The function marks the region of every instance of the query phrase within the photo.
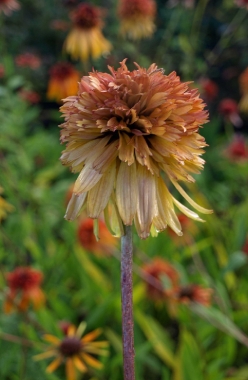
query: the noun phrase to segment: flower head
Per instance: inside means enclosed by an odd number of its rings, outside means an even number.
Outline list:
[[[16,65],[20,67],[26,67],[34,70],[39,68],[41,64],[41,60],[40,59],[37,55],[27,52],[16,56],[15,61]]]
[[[126,225],[130,225],[134,222],[138,233],[141,238],[149,237],[150,230],[162,231],[169,225],[177,234],[182,235],[181,227],[174,209],[174,204],[185,214],[193,219],[201,220],[198,215],[183,205],[170,194],[166,183],[170,181],[184,198],[198,211],[206,213],[212,212],[197,205],[179,185],[178,181],[195,182],[189,172],[198,173],[205,162],[199,157],[203,152],[202,148],[206,146],[204,138],[197,133],[200,125],[207,123],[207,113],[196,89],[190,89],[187,83],[181,83],[175,72],[163,76],[163,71],[154,64],[147,70],[137,66],[136,70],[129,72],[124,60],[116,71],[110,67],[111,74],[93,72],[81,79],[77,96],[67,98],[61,109],[65,118],[61,133],[61,141],[68,143],[61,157],[62,164],[69,166],[73,172],[80,172],[74,187],[73,194],[67,208],[66,219],[74,220],[86,204],[88,217],[98,218],[104,210],[106,224],[115,234],[122,234],[122,222]]]
[[[240,88],[241,94],[242,92],[242,97],[239,104],[240,110],[243,112],[248,113],[248,68],[246,68],[239,78]]]
[[[107,255],[111,253],[115,247],[117,242],[115,237],[113,237],[107,228],[103,220],[99,219],[99,241],[97,241],[94,232],[94,225],[93,219],[89,218],[82,218],[79,223],[78,228],[77,235],[78,233],[78,239],[80,243],[85,249],[90,251],[96,254],[103,255]]]
[[[192,285],[181,286],[174,290],[173,295],[173,296],[177,302],[185,304],[190,304],[188,303],[194,302],[202,304],[204,306],[210,306],[213,290],[209,288],[203,288],[203,287],[199,285],[191,284]]]
[[[178,273],[172,265],[168,262],[156,256],[151,263],[145,264],[142,268],[146,282],[147,294],[151,299],[156,300],[164,300],[170,293],[171,289],[177,285],[178,285],[179,278]]]
[[[61,62],[56,64],[51,67],[50,72],[50,78],[48,83],[47,98],[50,100],[54,100],[61,103],[61,99],[65,98],[69,96],[77,94],[78,85],[79,79],[80,81],[80,76],[77,70],[75,70],[73,66],[69,63],[65,62]]]
[[[232,99],[226,98],[222,100],[219,105],[219,111],[221,115],[223,115],[226,120],[230,122],[235,126],[238,127],[242,126],[242,121],[239,115],[238,110],[238,105],[236,101]]]
[[[102,23],[100,15],[100,12],[98,8],[86,3],[81,3],[71,14],[71,19],[73,23],[73,28],[67,37],[64,45],[65,51],[71,55],[73,59],[80,59],[83,61],[88,60],[89,56],[92,56],[93,59],[97,58],[104,54],[108,53],[112,47],[109,41],[104,38],[101,31]]]
[[[94,341],[101,333],[101,329],[97,329],[81,337],[86,329],[86,323],[81,323],[77,330],[74,325],[70,325],[67,330],[64,338],[60,339],[55,336],[48,334],[44,335],[44,340],[52,344],[47,350],[46,352],[36,355],[34,359],[38,360],[52,357],[56,357],[49,365],[46,370],[49,374],[54,371],[62,364],[65,363],[66,369],[66,376],[67,380],[76,380],[76,369],[83,373],[87,372],[87,366],[101,370],[103,364],[95,358],[95,355],[106,355],[107,353],[108,342],[104,341]]]
[[[18,10],[20,7],[20,5],[18,1],[16,0],[0,0],[0,15],[2,12],[6,15],[9,15],[14,11]]]
[[[153,33],[155,29],[154,19],[156,12],[156,4],[154,0],[131,0],[133,1],[125,0],[120,0],[118,12],[121,20],[121,34],[126,35],[131,39],[136,40],[143,38],[150,37]]]
[[[43,305],[45,301],[45,296],[40,287],[43,277],[42,273],[29,267],[17,267],[14,271],[7,274],[7,281],[9,289],[7,295],[4,305],[4,310],[7,314],[15,309],[15,308],[19,311],[25,311],[28,307],[31,302],[34,306],[37,309]]]

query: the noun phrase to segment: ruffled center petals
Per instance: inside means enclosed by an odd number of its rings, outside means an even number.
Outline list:
[[[135,214],[137,209],[137,182],[136,165],[135,161],[130,167],[126,162],[121,162],[120,165],[117,177],[116,186],[116,201],[119,212],[124,224],[131,225]]]

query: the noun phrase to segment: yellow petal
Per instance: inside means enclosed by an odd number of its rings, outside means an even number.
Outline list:
[[[85,353],[82,353],[81,355],[84,361],[89,365],[94,368],[101,369],[103,366],[101,362],[100,362],[96,359],[89,355]]]
[[[112,194],[109,201],[107,206],[104,211],[104,217],[106,225],[109,230],[114,236],[119,237],[123,236],[124,234],[124,230],[123,225],[118,209],[116,205],[115,198],[114,194]]]
[[[213,211],[211,210],[206,209],[200,206],[190,198],[188,194],[187,194],[179,184],[179,183],[175,181],[171,178],[170,179],[171,181],[178,191],[191,205],[193,207],[197,210],[202,213],[209,214],[213,213]]]
[[[174,203],[178,208],[181,212],[187,216],[192,219],[200,222],[204,222],[196,213],[186,207],[173,197],[172,198]]]
[[[100,214],[106,206],[108,202],[114,186],[116,169],[116,162],[114,161],[109,167],[102,177],[94,187],[88,192],[87,205],[87,213],[89,217],[94,218],[98,218]]]
[[[38,361],[39,360],[40,360],[54,356],[57,354],[57,351],[53,349],[51,349],[45,352],[34,356],[33,359]]]
[[[76,380],[76,373],[73,361],[71,358],[68,358],[66,361],[66,380]]]
[[[124,224],[131,225],[135,214],[137,209],[137,186],[136,165],[135,161],[132,165],[128,166],[128,164],[124,162],[121,162],[118,173],[116,183],[116,201],[119,212]]]
[[[75,183],[74,191],[77,193],[81,193],[89,191],[101,178],[103,174],[102,174],[95,170],[90,166],[86,165],[81,172],[78,177]]]
[[[45,334],[43,337],[43,339],[49,342],[50,343],[54,343],[52,344],[59,345],[61,342],[61,340],[55,336],[54,336],[50,334]]]
[[[46,372],[51,373],[57,369],[62,362],[62,358],[58,357],[60,358],[56,358],[46,369]]]
[[[119,158],[120,160],[128,163],[128,165],[132,165],[134,162],[134,148],[132,139],[125,133],[121,132],[123,133],[119,133],[119,148],[118,146],[119,154]]]
[[[102,333],[102,329],[99,328],[85,335],[81,340],[82,344],[83,343],[91,342],[92,341]]]
[[[74,359],[72,359],[75,366],[78,370],[82,372],[86,372],[87,371],[87,367],[85,365],[76,355],[75,357],[72,358]]]

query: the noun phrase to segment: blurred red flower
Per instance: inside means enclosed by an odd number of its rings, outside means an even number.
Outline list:
[[[0,66],[0,79],[4,77],[5,73],[5,69],[3,65],[1,63]]]
[[[225,119],[230,122],[235,126],[238,127],[242,126],[243,123],[239,115],[238,110],[238,105],[236,101],[232,99],[226,98],[222,100],[219,105],[219,113],[224,116]]]
[[[54,100],[58,102],[65,98],[76,94],[78,89],[78,83],[80,79],[80,75],[78,71],[69,63],[65,62],[61,62],[52,66],[50,70],[50,78],[48,83],[47,98],[50,100]]]
[[[236,5],[240,7],[246,7],[248,10],[248,0],[235,0]]]
[[[10,313],[16,309],[19,311],[26,311],[31,302],[36,310],[43,305],[45,301],[45,297],[43,292],[40,288],[40,285],[43,279],[43,274],[39,271],[33,269],[29,267],[17,267],[14,271],[7,274],[6,276],[9,289],[8,288],[6,299],[4,303],[4,313]]]
[[[248,157],[248,146],[245,139],[243,135],[239,135],[238,134],[234,135],[233,139],[229,145],[225,150],[224,153],[230,160],[235,161],[247,161]]]
[[[38,69],[41,65],[41,59],[36,55],[32,53],[26,52],[15,57],[15,62],[17,66],[22,67],[27,67],[33,69]]]
[[[117,244],[118,240],[110,233],[105,224],[100,218],[99,221],[99,241],[97,241],[94,232],[94,223],[93,219],[89,218],[82,218],[79,222],[77,234],[78,235],[78,239],[83,248],[96,254],[105,255],[109,255],[115,248]]]
[[[215,99],[218,94],[219,90],[219,88],[217,84],[212,80],[208,78],[203,78],[205,79],[200,80],[200,84],[202,88],[203,93],[203,97],[207,98],[206,99],[206,101],[211,101]]]
[[[0,14],[3,13],[6,15],[10,15],[12,12],[13,11],[18,10],[20,7],[20,5],[18,1],[16,0],[0,0]]]
[[[30,90],[25,89],[21,89],[18,93],[21,98],[26,101],[32,104],[35,104],[40,102],[40,96],[37,92]]]
[[[185,304],[190,304],[188,303],[194,302],[202,304],[202,305],[207,307],[211,305],[211,301],[213,290],[210,288],[204,288],[200,285],[190,284],[191,285],[182,286],[175,288],[173,294],[172,292],[172,296],[177,302]]]
[[[159,257],[155,257],[150,263],[146,264],[141,268],[144,274],[144,278],[146,279],[146,286],[147,294],[150,299],[157,300],[163,300],[167,297],[170,292],[172,288],[178,285],[179,277],[178,273],[174,267],[168,262]],[[163,278],[168,282],[168,288],[164,285]]]

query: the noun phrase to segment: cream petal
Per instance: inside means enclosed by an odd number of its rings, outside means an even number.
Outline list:
[[[109,167],[102,177],[94,187],[88,192],[87,203],[87,213],[89,217],[94,218],[98,218],[100,214],[106,206],[108,202],[114,186],[116,169],[116,162],[114,161]]]
[[[118,147],[119,143],[115,141],[115,142],[112,143],[106,146],[104,150],[94,161],[92,165],[92,168],[97,171],[103,173],[107,170],[112,161],[117,157],[118,153]]]
[[[102,177],[104,175],[95,170],[90,166],[86,165],[82,170],[79,175],[75,183],[74,191],[77,193],[81,193],[89,191]]]
[[[84,204],[87,195],[86,191],[85,193],[79,194],[75,194],[74,192],[68,204],[67,209],[65,215],[65,219],[68,220],[74,220],[78,215]]]
[[[137,216],[140,226],[140,231],[148,233],[150,229],[153,217],[155,217],[157,213],[156,189],[155,182],[155,176],[150,173],[145,166],[142,166],[138,164],[137,167],[138,194]]]
[[[114,199],[114,194],[112,194],[109,201],[107,206],[104,210],[104,217],[106,225],[109,230],[114,236],[119,237],[123,236],[124,234],[124,230],[123,225],[116,203]]]
[[[134,150],[133,139],[132,139],[125,133],[119,133],[119,148],[118,146],[119,154],[119,158],[120,160],[128,163],[128,165],[132,165],[134,161]]]
[[[173,197],[172,198],[174,203],[181,212],[187,216],[192,219],[201,222],[205,222],[199,216],[199,215],[194,212],[186,207]]]
[[[202,213],[209,214],[213,213],[213,211],[211,210],[206,209],[200,206],[189,197],[189,196],[178,183],[171,178],[170,179],[171,181],[178,191],[189,203],[193,207],[197,210]]]
[[[153,223],[157,229],[161,228],[165,230],[167,224],[172,228],[174,232],[180,236],[182,235],[182,231],[180,223],[175,213],[171,194],[169,192],[161,177],[156,179],[157,198],[158,208],[158,216],[154,217]]]
[[[137,208],[137,186],[136,165],[135,161],[132,165],[128,166],[128,164],[124,162],[121,162],[118,173],[117,177],[116,186],[116,201],[119,212],[124,224],[131,225]]]

